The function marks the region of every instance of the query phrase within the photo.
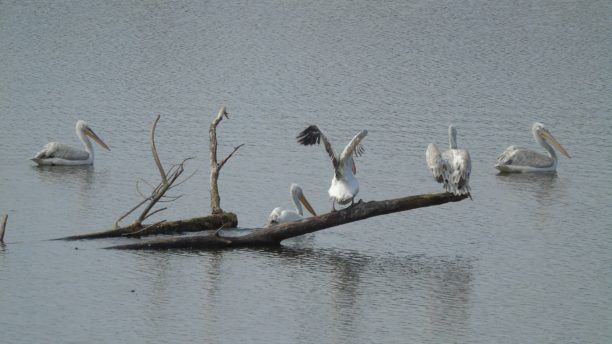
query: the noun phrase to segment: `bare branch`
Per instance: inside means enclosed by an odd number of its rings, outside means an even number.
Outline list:
[[[218,187],[218,179],[220,170],[228,160],[237,150],[241,145],[237,147],[220,163],[218,163],[217,154],[217,145],[218,147],[216,132],[217,127],[225,115],[225,118],[229,119],[228,112],[224,106],[220,108],[220,109],[217,115],[210,125],[209,133],[210,143],[209,142],[210,150],[210,186],[211,210],[212,214],[217,214],[224,213],[220,206],[220,197]]]
[[[151,148],[155,162],[158,168],[163,184],[167,184],[168,183],[167,178],[162,165],[159,158],[155,144],[154,138],[156,126],[160,118],[160,115],[158,114],[151,128]]]
[[[167,209],[167,207],[162,207],[164,208],[160,208],[152,212],[151,212],[145,216],[143,220],[144,220],[152,216],[157,213],[158,213]]]
[[[119,222],[143,205],[145,203],[150,200],[150,196],[149,198],[143,200],[135,206],[130,210],[118,218],[114,224],[113,228],[115,229],[119,228]]]
[[[244,146],[244,144],[240,144],[239,146],[235,147],[231,153],[224,159],[219,164],[219,171],[225,164],[232,156],[240,147]]]
[[[157,202],[162,203],[166,203],[175,201],[179,199],[185,195],[183,194],[176,196],[164,196]]]
[[[187,177],[181,181],[177,183],[176,184],[171,186],[170,189],[172,189],[178,186],[179,186],[187,181],[193,177],[198,171],[198,169],[197,169]]]

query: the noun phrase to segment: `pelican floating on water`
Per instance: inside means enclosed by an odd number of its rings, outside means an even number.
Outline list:
[[[303,145],[311,145],[318,144],[322,141],[328,154],[332,160],[334,171],[334,175],[328,193],[333,202],[331,210],[335,211],[335,202],[343,205],[349,203],[354,204],[354,199],[359,191],[359,183],[355,177],[356,171],[356,167],[353,156],[359,156],[365,152],[361,142],[368,132],[364,130],[355,135],[339,156],[335,153],[330,143],[316,125],[311,125],[301,132],[297,137],[299,143]]]
[[[94,156],[94,152],[92,144],[88,137],[92,138],[94,141],[104,148],[110,151],[110,149],[92,130],[85,121],[79,120],[76,124],[76,133],[86,150],[75,148],[65,144],[54,142],[46,144],[41,151],[37,153],[35,157],[30,159],[40,165],[80,165],[93,164]]]
[[[302,190],[300,186],[294,183],[292,183],[290,187],[290,194],[293,202],[295,206],[295,210],[282,209],[281,207],[274,208],[270,214],[268,218],[268,225],[277,224],[288,222],[296,221],[300,220],[304,218],[303,213],[302,204],[313,216],[317,216],[314,210],[304,195]]]
[[[469,182],[469,178],[471,173],[471,159],[469,153],[466,149],[458,149],[456,141],[456,130],[453,125],[449,125],[449,149],[441,154],[436,145],[432,143],[429,144],[426,151],[426,158],[427,164],[431,171],[435,180],[440,183],[443,183],[444,188],[447,192],[451,192],[456,195],[467,195],[471,198]]]
[[[555,172],[557,165],[557,156],[554,149],[556,149],[561,153],[571,159],[569,154],[564,148],[541,123],[535,122],[532,126],[532,132],[535,139],[538,143],[548,151],[548,155],[541,154],[531,150],[524,148],[513,146],[508,147],[497,159],[497,163],[494,167],[503,172]]]

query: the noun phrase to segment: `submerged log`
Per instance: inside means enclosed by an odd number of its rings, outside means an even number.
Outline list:
[[[142,225],[140,226],[132,224],[128,226],[109,230],[60,238],[55,240],[71,240],[94,239],[116,237],[138,237],[150,235],[169,234],[178,234],[186,232],[193,232],[211,230],[216,230],[220,228],[235,228],[238,223],[236,214],[228,212],[202,217],[198,217],[185,220],[169,221],[160,222],[152,225]]]
[[[278,246],[283,240],[328,228],[381,215],[424,207],[439,205],[444,203],[460,201],[468,197],[465,195],[457,196],[450,193],[438,193],[434,194],[425,194],[380,201],[360,202],[348,208],[295,222],[291,222],[253,230],[248,234],[236,237],[221,236],[218,231],[213,234],[195,236],[166,238],[139,243],[109,247],[116,249],[174,249],[178,248],[201,249],[209,249],[235,247],[249,247]]]

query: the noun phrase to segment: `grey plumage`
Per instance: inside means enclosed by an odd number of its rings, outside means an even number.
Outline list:
[[[432,143],[429,144],[426,151],[426,159],[427,165],[431,171],[434,178],[438,183],[442,183],[444,188],[447,192],[451,192],[456,195],[467,195],[471,197],[471,189],[469,185],[469,179],[471,172],[471,158],[467,150],[457,148],[456,139],[456,131],[452,124],[449,128],[449,149],[441,154],[436,145]]]

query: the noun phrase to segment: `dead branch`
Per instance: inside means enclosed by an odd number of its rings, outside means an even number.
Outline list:
[[[152,225],[142,225],[138,227],[132,224],[125,227],[121,227],[113,229],[55,239],[56,240],[76,240],[97,239],[118,237],[135,236],[141,237],[151,235],[165,235],[212,230],[216,230],[220,227],[229,228],[235,228],[238,224],[236,213],[224,212],[224,213],[182,220],[170,221],[166,221],[162,223],[155,223]],[[139,234],[134,235],[135,231]]]
[[[142,222],[149,217],[166,209],[165,207],[152,211],[156,204],[165,198],[164,202],[170,202],[182,197],[180,196],[174,197],[166,196],[167,191],[180,184],[186,180],[174,184],[184,171],[184,163],[193,158],[186,158],[181,162],[172,166],[168,172],[165,171],[158,154],[155,142],[155,133],[157,124],[161,115],[157,115],[152,125],[150,133],[150,138],[152,155],[159,173],[161,180],[157,186],[153,187],[150,183],[143,182],[152,188],[152,190],[149,196],[144,195],[139,187],[139,181],[137,181],[136,186],[137,193],[144,198],[138,204],[122,215],[114,222],[114,229],[119,229],[119,222],[145,204],[144,209],[134,222],[128,227],[132,227],[138,230],[142,230]]]
[[[222,106],[217,115],[210,125],[209,133],[210,141],[210,167],[211,171],[210,178],[210,186],[211,208],[212,214],[217,214],[224,213],[220,206],[220,197],[218,187],[218,180],[220,171],[225,164],[240,147],[244,145],[244,143],[234,148],[234,150],[225,158],[219,164],[217,158],[217,144],[216,129],[224,116],[229,120],[229,115],[224,106]]]
[[[5,214],[3,217],[2,225],[0,227],[0,243],[4,243],[4,237],[6,228],[6,224],[8,219],[8,214]]]
[[[221,236],[220,233],[206,235],[182,237],[175,237],[133,244],[109,247],[119,249],[158,249],[181,248],[204,249],[228,247],[241,247],[276,246],[286,239],[332,227],[381,215],[443,204],[450,202],[456,202],[465,199],[467,195],[456,196],[450,193],[438,193],[436,194],[426,194],[381,201],[360,202],[351,207],[337,211],[293,222],[262,228],[255,229],[247,235],[235,237]]]

